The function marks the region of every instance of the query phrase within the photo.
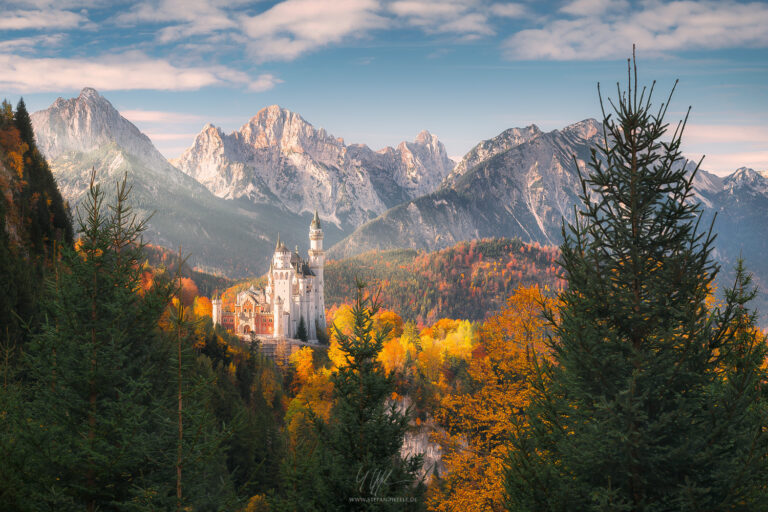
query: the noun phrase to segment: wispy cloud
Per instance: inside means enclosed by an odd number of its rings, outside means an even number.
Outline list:
[[[686,152],[685,156],[691,160],[697,162],[704,154],[704,160],[702,164],[702,168],[722,176],[729,174],[741,167],[746,167],[751,168],[757,171],[768,171],[768,151],[761,151],[727,152],[709,152],[705,153],[699,152]]]
[[[0,17],[0,30],[55,29],[69,29],[77,27],[88,22],[87,18],[81,14],[72,12],[65,10],[17,10],[3,13]]]
[[[236,2],[213,1],[203,0],[163,0],[159,2],[151,1],[144,1],[136,4],[129,10],[114,17],[113,21],[119,25],[128,26],[139,24],[154,24],[171,23],[158,31],[157,36],[158,41],[165,43],[176,41],[185,38],[210,34],[219,31],[237,29],[237,24],[232,15],[224,8],[229,5],[236,5]]]
[[[247,85],[250,80],[247,74],[222,66],[200,67],[178,67],[164,59],[155,59],[138,52],[129,52],[121,54],[89,59],[43,58],[28,58],[16,55],[0,54],[0,67],[6,71],[0,76],[0,86],[13,91],[30,92],[77,90],[87,85],[103,90],[152,89],[157,90],[193,90],[212,85]]]
[[[330,44],[339,43],[346,38],[364,36],[371,30],[387,26],[389,22],[379,14],[380,4],[375,0],[337,0],[333,2],[322,0],[286,0],[255,16],[242,18],[243,32],[250,38],[249,49],[254,56],[261,61],[282,60],[292,60],[303,54]]]
[[[625,10],[629,8],[629,2],[625,0],[574,0],[561,7],[560,12],[578,16],[598,16],[611,11],[617,11],[621,9]]]
[[[768,153],[765,149],[768,145],[768,127],[755,125],[719,124],[688,124],[683,139],[686,156],[697,161],[704,153],[706,156],[702,168],[721,174],[727,174],[742,166],[749,167],[760,171],[768,170]]]
[[[519,18],[527,15],[527,10],[524,5],[515,3],[497,3],[490,6],[489,10],[492,15],[507,18]]]
[[[639,8],[633,9],[623,0],[577,0],[563,7],[561,16],[547,22],[540,28],[519,31],[503,43],[504,54],[512,60],[590,60],[625,57],[635,42],[645,56],[663,56],[680,50],[740,47],[768,47],[768,4],[756,2],[751,3],[705,0],[697,2],[680,0],[665,3],[655,0],[641,3]]]
[[[175,123],[200,122],[203,120],[202,116],[185,113],[168,111],[144,110],[130,109],[132,110],[121,110],[120,114],[127,119],[135,123]]]
[[[685,129],[685,133],[684,138],[687,143],[697,144],[706,143],[730,143],[759,144],[764,147],[768,147],[768,127],[764,126],[756,126],[725,124],[721,125],[711,124],[688,124]]]
[[[160,133],[144,132],[152,141],[159,141],[163,142],[172,141],[192,141],[196,137],[197,133]]]
[[[248,86],[248,90],[252,92],[261,92],[269,90],[273,88],[278,84],[284,81],[280,79],[271,74],[261,74],[253,81],[249,82]]]
[[[415,0],[399,0],[390,4],[389,10],[408,24],[429,33],[449,33],[464,36],[469,35],[480,36],[493,34],[486,12],[478,11],[477,6],[473,2],[461,1]]]
[[[63,34],[53,34],[49,35],[45,35],[29,37],[24,37],[2,41],[0,41],[0,53],[9,52],[27,52],[42,47],[49,47],[61,44],[65,37]]]

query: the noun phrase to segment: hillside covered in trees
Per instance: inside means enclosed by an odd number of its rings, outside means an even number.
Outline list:
[[[381,301],[404,318],[425,326],[442,318],[482,320],[502,308],[506,300],[517,287],[535,285],[555,292],[564,286],[557,266],[558,248],[504,238],[477,240],[459,243],[449,248],[434,252],[402,250],[375,251],[340,261],[329,261],[325,271],[325,299],[327,307],[332,308],[351,301],[355,292],[355,279],[360,278],[372,288],[381,290]]]

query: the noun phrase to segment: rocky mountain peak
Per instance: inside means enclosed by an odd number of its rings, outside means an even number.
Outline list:
[[[427,130],[422,130],[417,136],[414,141],[418,144],[427,145],[431,145],[436,146],[439,141],[438,140],[437,136],[433,135]]]
[[[94,88],[88,87],[84,87],[79,94],[78,99],[86,100],[97,101],[101,100],[106,101]]]
[[[534,124],[521,128],[517,127],[508,129],[493,138],[482,141],[468,152],[454,168],[441,185],[441,188],[447,188],[453,185],[462,176],[475,166],[480,163],[506,151],[537,138],[544,133]]]
[[[196,138],[194,144],[172,163],[220,197],[229,198],[246,197],[256,203],[265,202],[297,212],[318,208],[322,215],[338,225],[356,226],[399,202],[434,191],[454,165],[437,137],[426,130],[421,132],[413,142],[403,142],[394,149],[388,147],[376,153],[363,144],[345,145],[344,139],[335,137],[322,128],[316,128],[296,113],[275,104],[262,109],[237,131],[227,134],[208,124]]]
[[[762,175],[751,168],[741,167],[724,179],[724,186],[732,193],[736,190],[740,190],[745,189],[762,193],[768,193],[768,180]]]
[[[327,134],[324,129],[316,129],[298,114],[277,105],[272,105],[259,110],[235,135],[240,138],[244,144],[256,148],[270,148],[294,152],[303,152],[310,147],[318,144],[339,147],[343,146],[343,141]]]
[[[68,153],[79,152],[86,153],[114,143],[148,163],[155,165],[168,165],[164,157],[156,150],[147,136],[140,132],[136,126],[122,116],[114,106],[94,89],[86,86],[77,97],[68,99],[58,98],[48,109],[33,113],[31,118],[41,151],[51,160]]]
[[[590,140],[596,136],[602,136],[602,124],[594,118],[589,118],[567,126],[561,130],[565,133],[573,134],[586,140]]]

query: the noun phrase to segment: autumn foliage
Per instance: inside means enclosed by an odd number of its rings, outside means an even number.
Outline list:
[[[330,307],[350,302],[354,294],[356,277],[365,280],[373,288],[380,289],[382,303],[397,312],[404,320],[412,320],[423,326],[435,323],[442,318],[460,318],[470,320],[483,320],[503,307],[507,298],[517,287],[536,285],[554,290],[561,289],[563,284],[557,265],[558,249],[536,243],[524,243],[516,239],[484,239],[459,243],[449,248],[434,252],[401,249],[368,253],[340,261],[330,261],[325,268],[325,303]]]
[[[503,510],[504,474],[503,465],[507,454],[509,438],[515,426],[513,418],[518,417],[529,402],[530,390],[527,376],[531,370],[531,357],[542,357],[546,354],[544,321],[541,315],[542,305],[553,302],[544,297],[537,287],[522,287],[510,296],[504,309],[484,323],[468,361],[467,380],[444,395],[435,414],[446,430],[437,437],[445,450],[443,458],[446,468],[446,475],[433,486],[428,502],[432,510],[447,511],[492,511]]]

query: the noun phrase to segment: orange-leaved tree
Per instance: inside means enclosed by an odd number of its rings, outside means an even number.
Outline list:
[[[444,451],[443,461],[447,470],[442,478],[434,482],[428,497],[428,505],[431,510],[444,511],[504,511],[503,502],[504,463],[510,436],[515,424],[514,420],[528,403],[530,390],[525,377],[531,369],[530,357],[541,357],[544,353],[545,328],[541,313],[542,304],[552,300],[544,297],[537,286],[519,288],[508,298],[506,308],[483,324],[479,342],[474,346],[468,369],[469,378],[462,384],[456,386],[443,397],[435,414],[437,419],[445,429],[445,433],[437,437]]]

